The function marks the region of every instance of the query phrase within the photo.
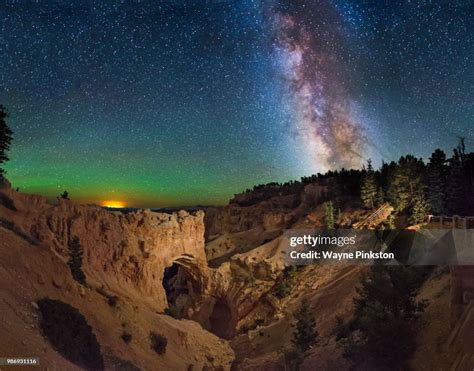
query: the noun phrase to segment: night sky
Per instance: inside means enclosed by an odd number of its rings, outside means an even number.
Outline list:
[[[127,206],[150,207],[225,203],[233,194],[259,183],[288,180],[340,167],[359,167],[371,157],[376,165],[408,153],[427,159],[435,147],[450,153],[460,136],[464,136],[469,150],[473,149],[474,128],[474,3],[470,1],[425,1],[203,0],[120,2],[115,5],[81,1],[0,2],[0,101],[11,113],[8,122],[15,134],[6,176],[23,191],[54,197],[67,188],[74,200],[85,202],[123,201]]]

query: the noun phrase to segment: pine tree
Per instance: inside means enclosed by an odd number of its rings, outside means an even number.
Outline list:
[[[414,348],[414,336],[417,322],[426,305],[424,301],[416,301],[416,294],[430,270],[421,267],[386,266],[375,265],[371,267],[367,275],[362,276],[361,285],[357,290],[358,296],[354,300],[355,309],[352,319],[345,325],[340,325],[337,337],[345,339],[345,356],[354,361],[358,369],[363,369],[400,370],[405,368],[406,361]]]
[[[439,215],[443,214],[445,212],[446,188],[446,154],[442,150],[438,149],[433,152],[430,158],[430,161],[427,168],[427,181],[428,185],[427,194],[428,201],[431,206],[431,210],[434,214]]]
[[[415,224],[423,223],[425,220],[428,213],[430,209],[430,205],[429,204],[426,200],[424,195],[423,192],[419,192],[414,198],[411,214],[410,219],[409,218],[410,223]]]
[[[10,147],[13,137],[13,133],[11,129],[6,124],[5,120],[8,116],[7,112],[4,106],[0,105],[0,166],[6,162],[9,161],[9,157],[7,155],[8,150],[9,152]],[[5,171],[1,166],[0,169],[0,177],[4,176]]]
[[[388,194],[387,193],[388,199],[398,213],[399,212],[403,211],[412,204],[413,197],[423,188],[422,180],[422,176],[424,173],[424,164],[422,160],[418,159],[410,155],[408,155],[400,158],[398,165],[394,168],[389,181]]]
[[[76,281],[84,286],[86,278],[84,273],[82,269],[83,257],[83,253],[79,238],[75,235],[70,242],[69,247],[69,259],[68,264],[70,268],[73,277]]]
[[[361,189],[361,198],[365,207],[370,209],[374,208],[376,202],[377,190],[377,185],[374,172],[372,166],[371,161],[369,158],[367,169],[367,174],[363,182]]]
[[[463,214],[465,211],[465,204],[467,197],[466,191],[467,185],[467,180],[463,166],[463,162],[465,161],[462,147],[458,146],[458,148],[454,149],[454,154],[450,161],[450,168],[447,189],[448,187],[448,206],[447,208],[450,214]]]
[[[385,194],[382,187],[379,187],[377,193],[376,202],[376,206],[378,207],[382,206],[385,202]]]
[[[292,342],[294,346],[294,354],[296,361],[297,370],[310,349],[316,342],[318,337],[318,333],[316,329],[316,323],[313,315],[311,311],[307,300],[304,297],[298,310],[293,314],[296,321]]]
[[[335,221],[334,220],[334,208],[332,202],[333,201],[328,201],[324,203],[325,217],[325,223],[326,229],[331,230],[335,229],[334,228]]]

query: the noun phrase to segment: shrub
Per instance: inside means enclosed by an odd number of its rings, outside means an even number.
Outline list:
[[[121,336],[122,340],[127,344],[129,344],[130,343],[132,339],[132,335],[129,333],[124,331]]]
[[[62,199],[69,200],[70,200],[69,195],[70,194],[66,191],[62,192],[64,193],[61,193],[59,197]]]
[[[281,299],[289,295],[290,291],[290,287],[283,281],[279,283],[276,289],[275,295],[279,298]]]
[[[164,309],[164,314],[174,318],[178,318],[178,314],[176,308],[172,307],[168,307]]]
[[[118,299],[119,300],[117,296],[113,295],[112,296],[108,296],[108,301],[107,299],[109,306],[114,307],[116,307],[118,303]]]
[[[151,347],[157,354],[161,355],[165,353],[166,352],[167,342],[167,338],[154,332],[150,332],[150,335]]]

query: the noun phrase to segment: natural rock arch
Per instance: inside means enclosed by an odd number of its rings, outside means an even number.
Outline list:
[[[181,258],[175,259],[171,265],[165,268],[163,275],[163,287],[165,291],[168,306],[173,314],[180,318],[183,317],[187,317],[186,313],[186,309],[193,306],[197,295],[201,294],[203,290],[202,285],[202,279],[198,267],[189,261],[193,260],[189,256],[185,259]]]

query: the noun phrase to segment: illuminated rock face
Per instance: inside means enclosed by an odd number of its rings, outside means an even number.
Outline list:
[[[134,298],[138,296],[160,311],[167,307],[166,296],[162,283],[165,268],[171,266],[175,260],[185,256],[197,270],[206,270],[206,262],[204,246],[204,213],[200,211],[191,214],[183,210],[173,214],[157,213],[147,210],[126,213],[105,210],[100,207],[76,204],[72,201],[60,199],[57,205],[51,205],[41,196],[21,194],[12,190],[4,179],[1,194],[3,199],[0,211],[0,217],[18,233],[24,235],[38,245],[45,245],[67,261],[68,255],[68,243],[74,235],[78,237],[84,253],[83,267],[89,284],[99,287],[104,286],[118,294]],[[11,202],[14,207],[4,207]]]
[[[87,320],[101,347],[106,369],[114,369],[117,362],[129,362],[141,369],[210,369],[229,370],[235,354],[227,342],[204,330],[197,322],[175,319],[163,313],[173,299],[182,313],[182,317],[195,319],[217,333],[230,336],[234,328],[212,327],[209,318],[220,318],[228,314],[222,306],[214,310],[214,300],[210,291],[211,274],[205,259],[203,212],[192,214],[183,211],[171,214],[144,211],[123,213],[61,199],[56,205],[50,205],[44,197],[23,194],[13,191],[6,180],[0,178],[0,285],[3,289],[0,310],[4,319],[1,326],[0,348],[8,354],[22,354],[26,343],[32,349],[42,349],[41,362],[46,365],[54,365],[59,369],[74,369],[74,362],[62,357],[39,329],[37,320],[41,317],[37,303],[44,299],[58,300],[76,309]],[[83,253],[82,268],[86,277],[86,286],[76,282],[67,263],[69,258],[69,242],[74,236],[78,236]],[[165,337],[168,342],[166,353],[158,356],[150,346],[150,331]],[[173,266],[178,268],[178,286],[167,297],[165,271]],[[125,344],[124,333],[131,342]]]

